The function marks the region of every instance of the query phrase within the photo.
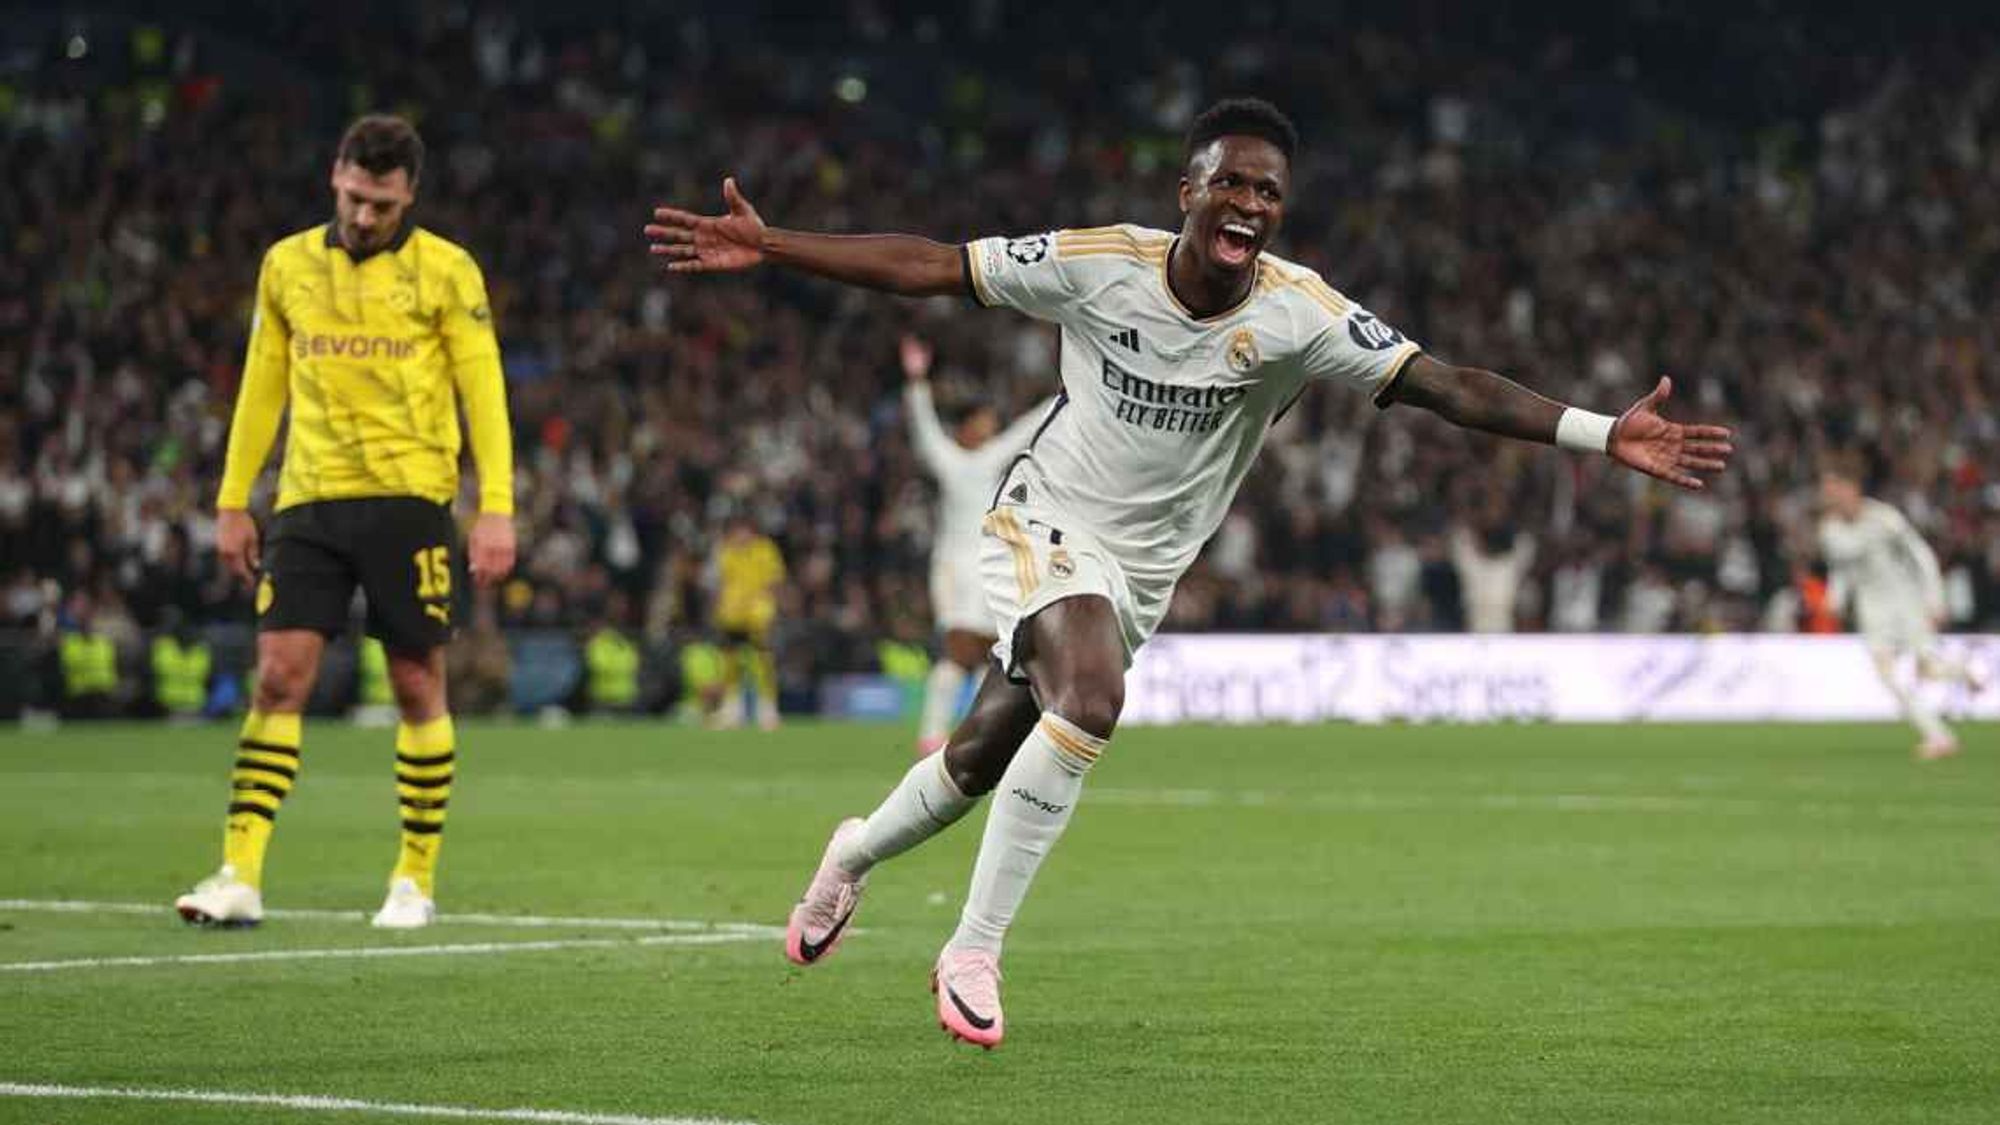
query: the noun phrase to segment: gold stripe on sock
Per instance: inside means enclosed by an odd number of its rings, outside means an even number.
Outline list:
[[[1086,767],[1095,763],[1101,752],[1101,745],[1096,747],[1090,746],[1067,731],[1062,729],[1044,717],[1037,725],[1055,746],[1058,750]]]

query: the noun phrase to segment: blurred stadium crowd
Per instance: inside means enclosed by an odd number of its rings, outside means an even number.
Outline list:
[[[1867,449],[1883,496],[1907,510],[1945,561],[1954,627],[2000,627],[2000,52],[1988,27],[1899,33],[1776,15],[1719,43],[1669,15],[1431,20],[1427,4],[1361,28],[1333,9],[1250,9],[1224,45],[1176,14],[1052,13],[983,0],[942,16],[865,1],[782,21],[749,4],[673,16],[649,5],[531,17],[457,3],[243,11],[193,2],[176,24],[31,14],[0,62],[0,628],[90,617],[114,632],[249,619],[247,601],[215,568],[210,513],[259,257],[271,239],[327,217],[330,149],[345,118],[365,108],[411,113],[431,146],[419,220],[470,248],[485,268],[502,336],[519,453],[520,576],[478,609],[475,629],[620,627],[655,638],[701,635],[709,548],[727,513],[747,510],[782,545],[790,567],[780,644],[787,681],[872,665],[882,637],[923,644],[929,488],[906,442],[893,349],[906,329],[938,343],[945,399],[980,393],[1018,412],[1051,392],[1053,334],[1044,325],[946,300],[909,304],[786,276],[670,284],[647,260],[637,231],[656,200],[713,206],[726,172],[778,226],[912,230],[945,239],[1126,220],[1172,227],[1180,129],[1208,98],[1259,91],[1290,109],[1306,137],[1282,248],[1444,358],[1490,366],[1599,410],[1617,409],[1672,372],[1682,414],[1738,425],[1738,465],[1712,494],[1680,497],[1599,463],[1458,435],[1430,418],[1324,387],[1293,412],[1174,606],[1170,628],[1262,630],[1682,630],[1796,628],[1810,568],[1815,458],[1831,446]]]

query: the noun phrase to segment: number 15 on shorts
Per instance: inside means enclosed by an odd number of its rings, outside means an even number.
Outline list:
[[[448,600],[451,594],[452,582],[449,547],[441,545],[420,549],[413,554],[413,561],[417,576],[416,593],[419,600],[425,602],[424,613],[449,623]],[[427,604],[446,601],[446,605]]]

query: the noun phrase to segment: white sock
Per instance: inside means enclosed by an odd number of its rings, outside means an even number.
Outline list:
[[[1896,699],[1905,715],[1925,740],[1940,741],[1950,738],[1951,734],[1938,713],[1921,695],[1921,681],[1913,687],[1905,686],[1895,674],[1893,664],[1885,660],[1878,660],[1878,670],[1885,685]]]
[[[965,669],[950,659],[939,659],[933,666],[927,678],[918,736],[922,741],[941,740],[948,732],[955,714],[966,675]]]
[[[959,820],[979,799],[962,794],[947,773],[943,752],[930,755],[915,763],[882,803],[867,817],[862,831],[844,855],[835,856],[837,865],[855,875],[863,874],[875,865],[912,848]]]
[[[1010,764],[996,788],[959,926],[950,941],[951,946],[1000,952],[1003,939],[1041,863],[1064,831],[1083,786],[1084,777],[1107,743],[1051,712],[1045,712]]]

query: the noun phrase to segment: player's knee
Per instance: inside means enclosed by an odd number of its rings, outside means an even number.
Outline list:
[[[444,688],[442,674],[427,662],[392,661],[389,670],[391,692],[400,711],[407,717],[427,719],[442,711]]]
[[[270,713],[294,713],[303,709],[310,694],[315,669],[311,661],[299,654],[274,649],[259,656],[254,704],[259,711]]]
[[[1086,732],[1099,738],[1110,738],[1115,729],[1124,703],[1124,680],[1122,674],[1081,676],[1056,694],[1056,698],[1049,702],[1048,710]]]
[[[980,796],[994,789],[1026,732],[1002,730],[986,720],[976,711],[957,728],[942,755],[945,771],[955,787],[965,796]]]
[[[1004,770],[1005,758],[980,753],[980,748],[974,745],[949,744],[943,754],[945,771],[955,788],[966,797],[983,796],[994,788]]]

